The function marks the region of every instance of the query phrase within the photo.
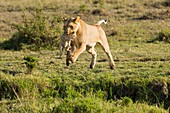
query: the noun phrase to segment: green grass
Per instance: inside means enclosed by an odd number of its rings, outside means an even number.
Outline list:
[[[21,2],[18,0],[0,0],[0,7],[0,48],[0,111],[5,113],[10,112],[57,112],[61,113],[70,112],[83,112],[98,113],[113,112],[120,113],[124,112],[131,113],[168,113],[170,104],[169,100],[170,80],[170,59],[169,28],[170,23],[169,14],[169,7],[164,3],[168,4],[166,0],[145,0],[141,1],[129,0],[125,1],[121,0],[114,1],[110,0],[101,0],[97,2],[94,0],[79,1],[67,0],[64,3],[59,0],[49,0],[51,1],[43,0],[36,1],[30,0],[25,0]],[[102,26],[106,32],[116,66],[116,70],[109,70],[108,58],[99,45],[96,48],[98,56],[96,66],[93,70],[89,68],[91,57],[86,51],[80,55],[77,62],[67,67],[65,63],[65,54],[62,59],[56,59],[59,54],[58,44],[54,49],[45,48],[34,51],[28,48],[23,48],[19,51],[15,51],[11,48],[7,49],[6,50],[1,46],[5,41],[9,41],[13,34],[17,32],[17,30],[10,27],[14,24],[21,24],[22,20],[23,11],[28,19],[32,18],[31,13],[36,11],[36,8],[43,8],[43,16],[49,16],[49,18],[66,16],[69,17],[74,17],[78,15],[88,23],[93,24],[102,19],[108,19],[108,24]],[[38,60],[37,64],[32,72],[28,74],[27,69],[23,59],[26,56],[32,56]],[[62,33],[62,25],[59,21],[58,24],[60,29],[57,34]],[[101,11],[99,13],[93,14],[95,10]],[[11,41],[10,46],[10,48],[13,44]],[[157,40],[151,41],[156,38]]]

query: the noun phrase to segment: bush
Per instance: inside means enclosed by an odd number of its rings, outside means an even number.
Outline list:
[[[56,45],[57,41],[57,37],[61,34],[61,30],[60,26],[61,18],[57,17],[52,18],[52,19],[49,17],[44,15],[42,10],[41,9],[37,9],[34,13],[31,13],[32,19],[28,19],[25,14],[22,16],[23,22],[16,24],[15,24],[11,27],[14,27],[17,31],[18,32],[14,33],[11,39],[6,41],[1,44],[2,48],[7,49],[20,50],[25,48],[28,49],[34,50],[38,50],[42,48],[46,49],[47,48],[52,48]]]
[[[165,42],[170,43],[170,30],[169,30],[165,29],[167,30],[162,30],[159,34],[157,38],[158,41],[162,41]]]
[[[27,68],[27,73],[29,73],[30,74],[36,66],[37,59],[32,56],[27,56],[22,59],[26,62],[24,62]]]
[[[157,37],[152,39],[149,41],[147,42],[157,42],[157,41],[161,42],[170,43],[170,30],[168,29],[164,29],[160,32],[159,33]]]
[[[91,87],[88,89],[93,89],[93,92],[96,92],[100,90],[104,92],[106,92],[107,97],[107,100],[116,99],[114,98],[120,99],[123,97],[129,97],[127,98],[123,98],[123,99],[126,105],[127,104],[138,101],[142,102],[144,101],[149,103],[150,104],[156,104],[160,106],[163,102],[166,109],[169,105],[169,102],[166,101],[170,98],[168,97],[169,93],[168,90],[169,88],[168,83],[160,78],[156,78],[150,79],[149,78],[145,79],[136,77],[123,77],[119,79],[115,79],[111,77],[109,78],[105,77],[107,78],[100,77],[102,78],[96,79],[94,81],[90,81],[90,82],[84,85],[87,87]],[[129,98],[131,99],[128,99]]]
[[[56,106],[53,110],[53,112],[58,113],[100,113],[102,111],[102,107],[100,102],[99,100],[101,99],[97,99],[88,97],[89,98],[76,98],[72,100],[65,99],[62,104],[60,104],[57,108]]]
[[[55,87],[54,90],[58,91],[59,97],[63,99],[68,98],[73,98],[90,95],[89,94],[89,92],[91,92],[97,97],[104,100],[108,100],[122,99],[123,106],[124,105],[130,105],[134,102],[147,102],[150,104],[156,104],[161,107],[163,103],[165,108],[167,108],[170,104],[168,101],[169,99],[169,83],[165,80],[160,77],[150,78],[131,77],[127,77],[115,78],[112,76],[108,75],[104,75],[102,76],[97,78],[93,80],[86,81],[85,83],[73,85],[75,84],[69,79],[63,78],[60,80],[55,80],[53,81],[54,85],[53,86]]]
[[[19,89],[17,85],[6,80],[1,79],[0,82],[0,100],[5,99],[11,99],[11,100],[16,98],[16,94],[15,93],[16,92],[19,93]],[[14,91],[15,89],[15,92]]]
[[[65,99],[58,105],[53,108],[52,112],[55,113],[112,113],[116,112],[121,113],[132,113],[130,112],[139,113],[153,113],[151,112],[158,113],[166,113],[166,111],[162,109],[160,109],[154,106],[150,106],[146,104],[134,103],[133,103],[131,99],[127,97],[122,98],[122,100],[112,101],[114,100],[109,101],[105,101],[95,97],[83,97],[83,98]]]
[[[125,97],[120,98],[122,99],[122,105],[127,106],[129,106],[133,104],[133,102],[131,98],[125,96]]]

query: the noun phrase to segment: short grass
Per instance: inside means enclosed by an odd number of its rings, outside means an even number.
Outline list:
[[[149,42],[154,38],[158,37],[160,32],[170,28],[170,10],[166,0],[125,0],[118,0],[114,1],[110,0],[87,0],[83,1],[67,0],[62,1],[60,0],[41,0],[37,1],[31,0],[23,0],[22,2],[19,0],[0,0],[0,41],[2,44],[5,40],[9,40],[16,31],[10,26],[14,23],[20,23],[22,20],[22,15],[24,11],[29,19],[29,11],[34,12],[37,7],[43,8],[44,14],[51,17],[56,16],[60,17],[61,16],[73,17],[80,15],[82,19],[91,24],[95,23],[101,19],[108,19],[108,24],[102,26],[106,32],[116,66],[116,70],[110,70],[107,57],[99,45],[96,48],[98,56],[96,66],[94,69],[89,69],[89,67],[91,56],[86,52],[80,55],[77,62],[67,67],[65,63],[65,54],[62,59],[58,59],[59,52],[58,45],[56,45],[56,49],[50,50],[46,49],[37,51],[32,51],[28,49],[17,51],[0,49],[0,111],[5,112],[104,112],[115,112],[120,113],[125,112],[129,113],[133,112],[148,113],[153,112],[155,113],[168,112],[169,103],[170,77],[170,44],[162,41]],[[33,56],[38,59],[37,65],[31,74],[27,74],[27,68],[24,63],[23,58],[26,56]],[[124,101],[126,97],[130,98],[128,102]]]

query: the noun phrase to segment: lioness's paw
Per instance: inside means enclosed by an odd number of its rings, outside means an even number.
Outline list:
[[[115,65],[110,65],[110,69],[114,70],[115,69]]]

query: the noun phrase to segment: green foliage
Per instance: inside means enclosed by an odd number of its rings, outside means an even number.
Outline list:
[[[165,110],[161,109],[159,109],[153,106],[149,106],[146,104],[133,103],[131,99],[127,97],[122,98],[122,100],[112,101],[106,101],[99,99],[101,98],[96,98],[92,96],[90,97],[76,98],[68,99],[68,98],[61,101],[60,105],[55,106],[52,111],[54,113],[114,113],[112,112],[120,113],[124,112],[129,113],[134,113],[138,112],[143,113],[163,113],[168,113]]]
[[[19,91],[18,87],[16,87],[18,86],[13,83],[11,83],[6,80],[1,79],[0,82],[0,100],[5,99],[11,99],[11,100],[16,98],[16,96],[14,92],[14,89],[17,93]]]
[[[133,77],[126,77],[116,78],[108,74],[106,74],[91,80],[87,81],[81,81],[83,82],[75,85],[73,80],[63,77],[59,81],[59,79],[54,81],[55,90],[57,90],[60,97],[64,99],[67,98],[74,98],[78,97],[89,96],[89,92],[90,92],[97,97],[106,100],[111,100],[116,98],[121,99],[122,99],[123,103],[123,105],[128,105],[133,103],[134,100],[134,102],[138,101],[143,102],[143,101],[147,102],[151,104],[156,104],[160,106],[163,102],[166,108],[169,104],[168,102],[167,104],[168,96],[168,83],[164,81],[164,79],[157,77],[159,78],[142,78],[131,76]]]
[[[158,39],[156,40],[161,41],[165,42],[170,43],[170,30],[168,29],[164,29],[166,30],[162,30],[160,33],[159,32]]]
[[[157,42],[157,41],[161,42],[170,43],[170,30],[168,29],[164,29],[160,32],[159,32],[158,36],[155,38],[147,42]]]
[[[29,0],[6,0],[8,1],[0,0],[1,21],[0,24],[1,28],[0,39],[1,43],[0,46],[4,49],[18,50],[25,49],[37,50],[42,49],[50,49],[33,52],[28,50],[20,51],[12,51],[0,50],[0,111],[4,113],[17,113],[19,112],[30,113],[73,112],[85,112],[96,113],[94,112],[110,113],[114,112],[119,113],[161,113],[168,112],[168,108],[170,105],[169,90],[170,92],[170,73],[169,69],[170,65],[170,52],[169,44],[164,44],[160,43],[156,44],[146,43],[147,39],[157,33],[159,29],[164,29],[168,27],[169,23],[169,11],[167,1],[169,0],[145,0],[141,1],[129,0],[90,0],[84,1],[68,0],[64,5],[62,0],[45,0],[41,1]],[[90,24],[95,24],[98,20],[107,18],[109,22],[107,25],[102,25],[108,37],[109,45],[116,63],[116,68],[113,72],[106,66],[108,60],[102,49],[96,46],[96,48],[98,55],[95,69],[90,70],[88,67],[91,56],[85,51],[79,58],[77,62],[69,67],[65,66],[65,59],[57,59],[54,57],[60,50],[51,51],[57,42],[54,37],[61,35],[61,26],[62,18],[58,16],[53,18],[54,15],[59,15],[73,17],[80,14],[84,21]],[[29,54],[34,54],[38,55],[39,63],[39,67],[30,74],[25,74],[25,65],[22,60],[23,56],[27,56]],[[155,37],[166,37],[168,32],[162,31]],[[169,43],[167,38],[160,38],[154,42],[164,42]],[[10,24],[14,22],[18,23],[13,26],[15,29],[10,29]],[[43,6],[43,10],[36,10],[37,6]],[[26,10],[25,14],[21,18],[22,12],[22,8]],[[11,39],[8,38],[15,31]],[[156,7],[152,6],[156,3]],[[143,19],[148,19],[144,21]],[[55,20],[53,25],[53,20]]]
[[[100,99],[91,98],[87,97],[88,98],[76,98],[71,100],[65,99],[62,104],[61,104],[53,109],[53,112],[58,113],[101,113],[102,109],[101,105],[100,104]]]
[[[55,47],[57,42],[57,38],[61,33],[61,25],[60,27],[61,22],[61,18],[58,17],[50,18],[44,14],[42,9],[37,9],[35,12],[31,13],[31,18],[32,19],[28,18],[24,13],[22,17],[23,21],[23,22],[15,24],[13,26],[17,31],[18,32],[14,33],[11,39],[6,41],[1,44],[2,47],[0,48],[9,49],[19,50],[24,49],[39,50],[42,48],[47,49],[51,48],[50,49]]]
[[[87,6],[84,4],[83,4],[79,6],[80,10],[78,11],[82,12],[85,12],[87,10]]]
[[[31,56],[26,56],[22,59],[26,62],[24,62],[27,68],[27,72],[30,74],[36,66],[37,61],[38,61],[35,57]]]
[[[122,104],[126,106],[129,106],[133,104],[133,102],[131,98],[127,97],[123,97],[121,98],[122,100]]]
[[[161,112],[159,111],[165,112],[165,111],[153,106],[148,106],[147,104],[143,104],[133,103],[132,99],[131,98],[126,96],[119,99],[115,98],[108,101],[102,98],[104,97],[103,92],[100,90],[96,92],[95,90],[87,91],[88,93],[84,94],[83,92],[78,92],[75,87],[69,85],[66,89],[67,98],[61,99],[59,95],[57,96],[53,96],[45,95],[48,93],[46,92],[51,93],[56,90],[59,91],[53,87],[54,83],[53,83],[47,79],[45,79],[41,77],[33,78],[28,76],[24,77],[13,77],[12,82],[5,82],[8,80],[1,80],[1,87],[9,88],[8,89],[8,90],[1,88],[2,93],[1,91],[0,95],[2,96],[3,95],[2,99],[12,99],[19,100],[21,101],[18,103],[16,103],[12,101],[5,101],[3,100],[3,102],[8,102],[8,103],[11,107],[10,109],[6,109],[8,108],[5,103],[0,105],[0,110],[14,112],[14,111],[19,112],[44,112],[65,113],[93,113],[114,112],[119,112],[119,111],[128,113],[131,111],[145,113],[152,111],[157,112]],[[115,83],[114,85],[118,84],[118,80],[115,79]],[[15,90],[15,94],[13,91],[14,91],[11,86],[12,85]],[[88,87],[87,84],[83,84],[87,87]],[[66,81],[64,82],[70,82],[65,79]],[[53,101],[58,98],[59,100]],[[18,99],[16,97],[16,95],[18,95]],[[11,83],[15,83],[15,85],[13,84]],[[1,108],[2,106],[3,108],[2,110]],[[61,83],[60,86],[62,85]],[[6,87],[9,86],[11,87]],[[102,87],[104,86],[99,86]]]

